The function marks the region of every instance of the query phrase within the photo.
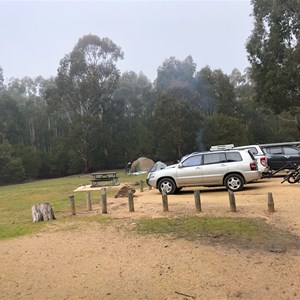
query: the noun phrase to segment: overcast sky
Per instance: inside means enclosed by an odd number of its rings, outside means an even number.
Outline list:
[[[187,56],[191,55],[199,70],[207,65],[213,69],[222,69],[226,74],[230,74],[233,68],[238,68],[242,73],[248,65],[247,56],[245,45],[253,27],[253,20],[251,16],[252,8],[249,0],[191,1],[65,1],[0,1],[0,64],[6,80],[12,77],[21,78],[25,76],[34,77],[41,75],[45,78],[56,75],[60,60],[66,54],[71,52],[79,38],[87,34],[94,34],[100,37],[107,37],[123,49],[124,55],[124,60],[119,62],[118,66],[122,72],[127,71],[143,72],[151,80],[155,80],[157,73],[157,68],[162,65],[164,60],[173,56],[180,60],[184,60]]]

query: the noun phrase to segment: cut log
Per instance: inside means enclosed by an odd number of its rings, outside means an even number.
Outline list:
[[[39,204],[32,206],[32,214],[33,222],[38,222],[43,221],[54,220],[55,218],[53,210],[50,204],[48,203],[41,203],[43,204]]]

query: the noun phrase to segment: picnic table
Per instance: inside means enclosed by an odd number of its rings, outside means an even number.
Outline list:
[[[117,185],[118,181],[117,173],[115,172],[98,172],[96,173],[92,173],[92,177],[93,177],[91,180],[91,187],[94,187],[98,185],[98,183],[102,182],[106,182],[110,181],[112,185]]]

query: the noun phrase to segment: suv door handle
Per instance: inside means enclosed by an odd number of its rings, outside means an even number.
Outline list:
[[[284,157],[288,159],[289,158],[291,157],[287,155],[285,156]]]

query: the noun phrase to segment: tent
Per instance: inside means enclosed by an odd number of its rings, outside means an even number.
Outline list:
[[[151,159],[144,157],[140,157],[131,164],[131,173],[135,173],[139,172],[144,173],[148,172],[153,165],[154,165],[154,161]]]
[[[152,172],[166,168],[167,166],[166,164],[159,161],[158,161],[151,167],[150,172]]]

